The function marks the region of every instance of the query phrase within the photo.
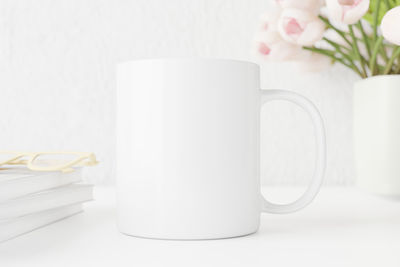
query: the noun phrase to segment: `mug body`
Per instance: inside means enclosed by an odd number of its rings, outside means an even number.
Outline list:
[[[252,63],[229,60],[187,59],[148,59],[119,64],[117,71],[117,162],[116,170],[117,184],[118,226],[121,232],[130,235],[142,237],[168,239],[210,239],[240,236],[252,233],[258,230],[261,206],[259,172],[259,122],[260,104],[259,67]]]

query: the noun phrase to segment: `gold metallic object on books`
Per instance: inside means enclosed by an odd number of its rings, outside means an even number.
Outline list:
[[[25,165],[29,169],[36,171],[55,171],[70,172],[74,170],[74,167],[87,166],[92,166],[98,163],[94,154],[90,152],[67,152],[63,151],[45,152],[27,152],[5,151],[0,151],[0,166],[9,165]]]

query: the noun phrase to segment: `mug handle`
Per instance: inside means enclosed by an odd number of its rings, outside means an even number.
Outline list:
[[[263,203],[262,208],[262,212],[281,214],[295,212],[309,205],[318,193],[322,183],[326,165],[326,141],[324,125],[322,118],[318,110],[312,102],[306,98],[296,93],[284,90],[261,90],[261,104],[263,105],[274,100],[283,100],[291,102],[297,105],[306,111],[310,117],[313,123],[316,142],[316,162],[313,177],[308,188],[300,198],[293,202],[288,204],[275,204],[268,201],[263,197],[262,198]]]

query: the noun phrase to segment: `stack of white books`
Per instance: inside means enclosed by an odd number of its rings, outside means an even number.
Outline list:
[[[64,173],[59,171],[51,172],[43,172],[33,171],[22,168],[12,168],[0,170],[0,243],[65,218],[69,217],[82,211],[82,203],[89,201],[93,199],[93,186],[88,184],[82,184],[82,172],[81,168],[76,168],[74,172]]]

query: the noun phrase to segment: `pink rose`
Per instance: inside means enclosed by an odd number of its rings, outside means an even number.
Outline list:
[[[307,46],[312,45],[316,42],[321,39],[325,30],[325,26],[323,22],[319,20],[317,16],[304,10],[290,8],[283,10],[280,18],[278,22],[278,29],[283,39],[289,42],[299,45]]]
[[[370,0],[326,0],[327,7],[331,18],[336,21],[341,22],[345,24],[353,24],[360,20],[368,10],[370,2]]]
[[[293,60],[300,53],[302,49],[301,47],[291,43],[289,43],[282,39],[278,32],[274,31],[269,32],[259,32],[256,38],[255,42],[257,54],[264,59],[275,61]]]

